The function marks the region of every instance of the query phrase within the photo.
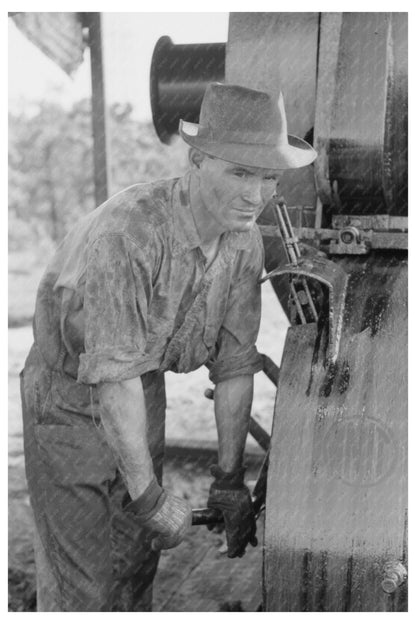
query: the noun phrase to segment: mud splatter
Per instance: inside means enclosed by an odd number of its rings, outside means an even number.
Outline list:
[[[336,376],[338,372],[338,366],[337,362],[331,362],[328,367],[328,369],[324,380],[320,388],[319,392],[319,396],[323,397],[327,397],[331,394]]]
[[[338,382],[338,390],[340,394],[343,394],[348,389],[350,382],[350,367],[349,363],[345,361],[346,362],[343,362]]]
[[[372,336],[376,335],[380,329],[384,320],[389,301],[389,294],[385,293],[377,293],[369,296],[365,303],[362,320],[361,331],[369,328]]]

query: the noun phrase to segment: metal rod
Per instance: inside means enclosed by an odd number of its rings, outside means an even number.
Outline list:
[[[271,439],[269,435],[263,428],[254,418],[250,416],[249,423],[249,432],[263,450],[267,451],[270,445],[270,439]]]
[[[296,260],[295,264],[297,264],[297,260],[300,259],[301,255],[297,239],[295,235],[286,204],[282,201],[276,206],[279,222],[285,223],[284,232],[288,234],[290,241],[286,241],[287,245],[290,245],[293,250]],[[309,287],[305,278],[303,277],[301,281],[308,301],[309,307],[315,322],[318,320],[318,316],[315,305],[312,298]],[[302,317],[299,312],[301,305],[296,295],[295,300],[298,312],[302,321]],[[296,290],[293,285],[292,296]]]
[[[107,117],[105,95],[103,50],[102,41],[101,14],[97,12],[91,12],[89,13],[84,13],[84,18],[89,30],[89,41],[91,64],[92,108],[93,157],[94,167],[95,203],[99,205],[108,199],[109,177],[109,154],[107,136]]]
[[[290,288],[296,307],[299,316],[302,324],[306,324],[306,319],[300,302],[298,296],[297,292],[294,286],[293,281],[291,281],[290,284]]]
[[[278,387],[279,378],[280,372],[279,368],[270,357],[265,354],[261,354],[263,362],[263,371],[268,378],[273,382],[276,387]]]
[[[192,525],[196,526],[214,524],[220,524],[224,522],[224,519],[221,511],[213,508],[199,508],[192,510]],[[253,506],[256,517],[259,515],[265,503],[265,492],[256,497],[252,497]]]
[[[192,509],[192,525],[196,526],[220,523],[224,523],[222,512],[216,509],[210,508],[202,508],[198,509]]]
[[[315,322],[318,320],[318,316],[315,305],[313,301],[307,281],[305,277],[303,277],[302,280],[303,287],[306,294],[311,311],[314,318]]]
[[[290,218],[288,212],[286,204],[283,202],[279,205],[282,210],[283,216],[285,221],[287,225],[287,229],[289,233],[289,235],[293,242],[292,243],[293,248],[298,260],[301,256],[300,249],[299,249],[297,237],[295,235]]]
[[[297,264],[297,258],[296,253],[293,249],[292,243],[289,240],[290,236],[283,218],[282,213],[278,204],[274,205],[275,213],[277,217],[283,240],[289,257],[289,261],[294,264]]]
[[[300,257],[300,250],[296,243],[295,247],[295,237],[289,216],[284,202],[278,202],[274,204],[274,211],[284,244],[288,258],[288,259],[292,264],[297,265],[297,261]],[[306,324],[306,320],[292,278],[290,281],[290,288],[295,305],[302,324]]]

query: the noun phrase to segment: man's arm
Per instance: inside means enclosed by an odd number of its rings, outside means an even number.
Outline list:
[[[125,481],[130,497],[134,500],[142,494],[153,478],[153,467],[148,445],[146,431],[146,411],[141,377],[124,381],[98,384],[98,390],[102,422],[108,443],[116,458],[121,473]]]
[[[131,380],[100,383],[98,389],[102,422],[108,443],[114,454],[132,500],[126,509],[136,514],[138,522],[152,532],[155,537],[152,541],[152,549],[157,550],[171,548],[179,544],[184,538],[191,525],[192,511],[190,505],[184,500],[164,491],[157,482],[153,470],[153,465],[148,446],[146,431],[147,420],[143,389],[140,377]]]
[[[224,472],[233,472],[241,468],[243,461],[243,454],[249,426],[249,421],[253,396],[253,375],[241,375],[218,383],[215,388],[214,398],[216,423],[218,432],[219,466]]]
[[[215,478],[210,489],[208,501],[208,506],[218,509],[223,513],[228,549],[228,557],[242,557],[248,543],[257,546],[255,517],[250,493],[244,482],[243,454],[248,430],[250,413],[253,394],[253,375],[241,375],[219,382],[216,386],[214,394],[216,420],[218,433],[219,453],[219,464],[211,467],[211,473]]]

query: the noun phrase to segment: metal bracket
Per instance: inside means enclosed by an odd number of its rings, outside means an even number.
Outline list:
[[[328,289],[329,312],[328,313],[328,337],[329,335],[327,360],[331,363],[335,363],[338,355],[341,334],[343,321],[343,317],[348,280],[348,276],[341,266],[325,258],[318,256],[311,258],[301,258],[297,264],[289,264],[273,270],[260,280],[260,283],[277,276],[287,274],[294,277],[301,277],[314,279]]]
[[[407,237],[408,221],[406,217],[398,217],[387,215],[334,215],[332,218],[332,225],[339,233],[331,239],[329,250],[329,254],[339,254],[360,255],[369,253],[371,249],[379,248],[380,249],[407,248]]]
[[[337,238],[330,241],[329,252],[331,254],[348,254],[356,255],[367,254],[370,250],[370,246],[367,241],[363,239],[362,233],[354,226],[347,226],[340,230]]]

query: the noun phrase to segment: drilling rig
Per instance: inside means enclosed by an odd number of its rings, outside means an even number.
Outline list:
[[[231,83],[284,95],[289,131],[313,144],[319,156],[314,164],[300,170],[286,172],[277,194],[282,198],[268,204],[258,221],[264,242],[266,275],[290,321],[281,364],[269,453],[265,514],[263,611],[405,611],[407,607],[407,102],[407,13],[230,13],[227,43],[175,45],[167,35],[158,40],[153,55],[150,86],[154,124],[161,142],[170,143],[180,119],[197,122],[204,90],[211,81]],[[303,244],[315,251],[304,256],[299,252]]]

